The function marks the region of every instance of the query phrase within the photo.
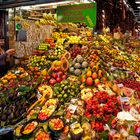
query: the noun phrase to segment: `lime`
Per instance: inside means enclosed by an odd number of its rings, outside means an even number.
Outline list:
[[[60,94],[59,93],[58,98],[61,98],[62,96],[62,94]]]
[[[65,86],[64,89],[65,90],[69,87]]]
[[[72,91],[68,90],[67,89],[67,93],[70,93]]]
[[[68,98],[66,97],[69,95],[65,94],[63,96],[64,98]]]
[[[64,102],[64,100],[65,99],[61,98],[60,102]]]
[[[61,93],[62,94],[66,93],[65,92],[64,89]]]
[[[62,91],[62,88],[59,88],[59,91]]]

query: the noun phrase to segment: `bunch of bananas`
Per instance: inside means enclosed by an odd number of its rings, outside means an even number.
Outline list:
[[[51,13],[47,14],[48,13],[43,13],[43,18],[47,20],[56,20],[56,15],[52,15]]]

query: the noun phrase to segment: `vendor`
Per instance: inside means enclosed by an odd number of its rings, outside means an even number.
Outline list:
[[[6,59],[8,56],[11,56],[15,54],[15,49],[10,49],[5,52],[2,48],[3,44],[4,46],[4,41],[2,40],[0,40],[0,78],[7,72]]]

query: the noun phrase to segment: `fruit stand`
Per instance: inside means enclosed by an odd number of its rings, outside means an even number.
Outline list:
[[[5,128],[9,127],[14,129],[14,135],[15,139],[24,140],[29,140],[33,139],[38,140],[82,140],[115,140],[113,139],[122,140],[131,140],[133,139],[138,140],[140,137],[140,61],[139,54],[137,50],[140,43],[138,40],[132,40],[128,43],[124,43],[125,38],[114,39],[108,28],[103,30],[102,34],[94,35],[90,28],[81,23],[76,24],[72,23],[57,23],[53,21],[50,25],[55,27],[50,38],[47,38],[38,44],[35,50],[33,50],[32,55],[24,61],[22,61],[18,64],[0,79],[0,127]],[[47,15],[44,14],[44,19],[37,22],[38,28],[40,28],[41,22],[48,25],[48,21],[44,23]]]

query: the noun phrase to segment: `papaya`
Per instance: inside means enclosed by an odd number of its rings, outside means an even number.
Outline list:
[[[62,71],[67,71],[69,68],[69,63],[67,59],[63,59],[62,62],[62,63],[61,67]]]

